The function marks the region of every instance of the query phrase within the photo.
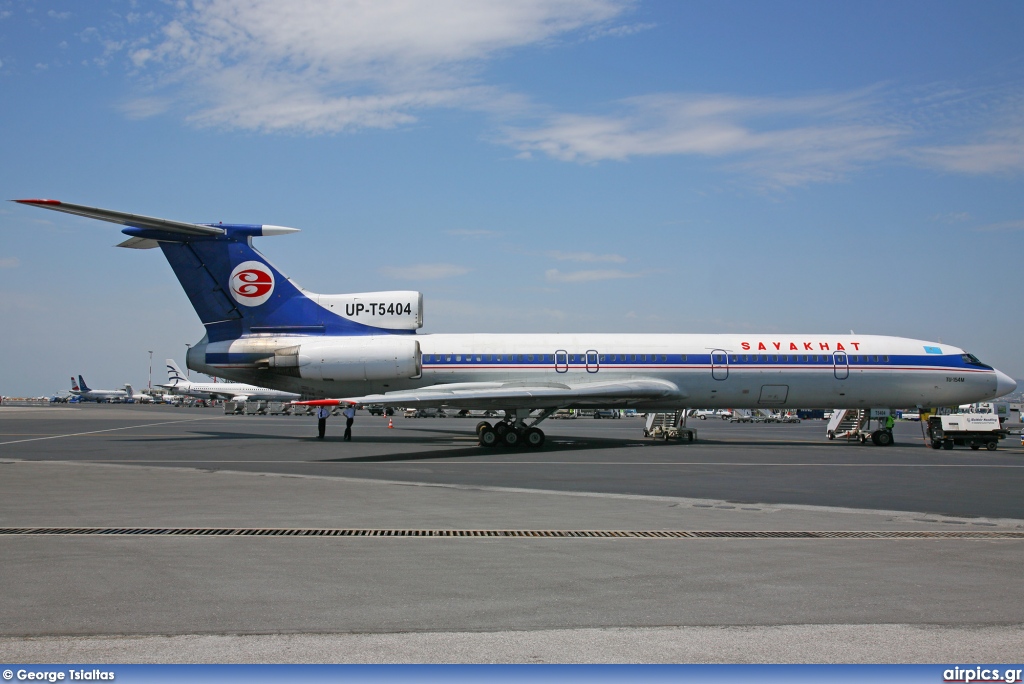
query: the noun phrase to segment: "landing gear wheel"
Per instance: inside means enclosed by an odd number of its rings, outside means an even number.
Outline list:
[[[519,445],[520,439],[519,433],[514,429],[509,428],[504,434],[501,439],[507,447],[515,447]]]
[[[500,422],[495,424],[493,428],[497,435],[498,435],[499,439],[503,439],[505,434],[510,430],[510,425],[506,422]]]
[[[523,437],[523,441],[527,447],[535,449],[539,448],[544,445],[545,437],[544,432],[537,428],[532,427],[527,429]]]
[[[486,421],[482,421],[476,425],[476,432],[479,437],[482,429],[486,427],[486,428],[493,429],[492,425]]]
[[[481,429],[478,434],[480,446],[491,448],[495,447],[499,443],[499,438],[495,430],[489,426],[488,426]]]
[[[991,441],[986,444],[986,449],[990,451],[995,451],[997,448],[997,442],[993,441]]]

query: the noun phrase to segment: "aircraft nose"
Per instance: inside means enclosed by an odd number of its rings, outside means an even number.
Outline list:
[[[1017,382],[1012,378],[997,369],[995,372],[997,381],[996,390],[996,397],[1001,397],[1014,391],[1017,387]]]

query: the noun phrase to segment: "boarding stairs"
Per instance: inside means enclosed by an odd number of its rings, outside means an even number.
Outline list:
[[[835,409],[826,428],[826,436],[830,439],[843,438],[850,439],[859,437],[861,431],[869,419],[869,411],[865,409]]]
[[[654,439],[662,438],[666,441],[673,439],[691,442],[695,442],[697,437],[695,429],[686,427],[687,410],[681,410],[672,412],[647,413],[646,418],[644,436]]]

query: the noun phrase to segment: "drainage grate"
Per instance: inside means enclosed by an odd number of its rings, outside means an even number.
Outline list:
[[[49,535],[166,536],[236,536],[359,537],[506,538],[662,538],[717,539],[724,538],[747,539],[1024,539],[1024,531],[970,531],[966,530],[934,531],[711,531],[669,530],[473,530],[292,528],[158,528],[136,527],[100,528],[72,527],[23,527],[19,528],[0,528],[0,535],[43,536]]]

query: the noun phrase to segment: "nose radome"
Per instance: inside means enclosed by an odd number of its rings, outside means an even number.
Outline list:
[[[1017,382],[1012,378],[1000,371],[996,370],[997,387],[996,388],[996,397],[1001,397],[1014,391],[1017,387]]]

